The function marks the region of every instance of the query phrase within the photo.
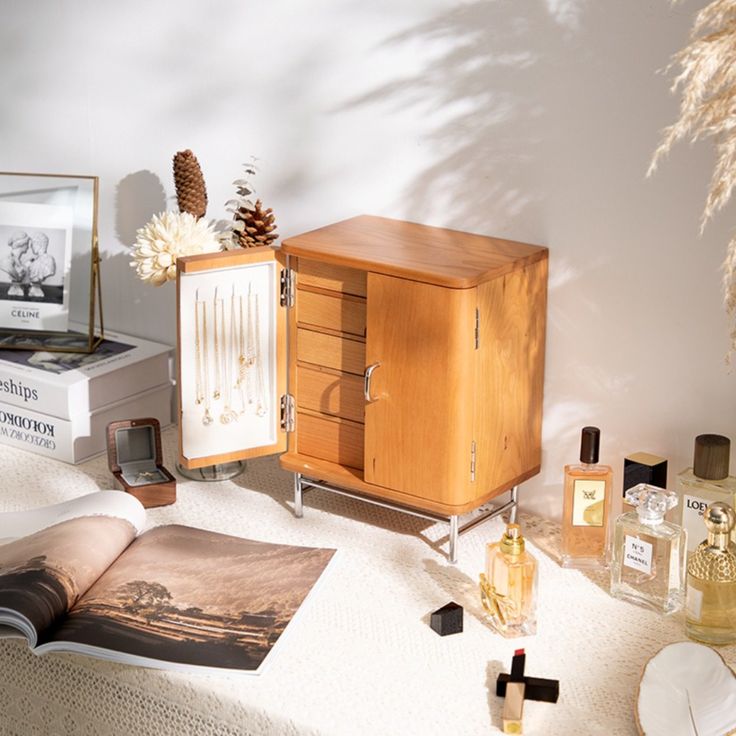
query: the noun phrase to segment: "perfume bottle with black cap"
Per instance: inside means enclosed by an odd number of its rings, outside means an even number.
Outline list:
[[[599,464],[600,431],[597,427],[587,426],[581,432],[580,464],[565,466],[564,472],[565,480],[561,536],[561,563],[563,567],[584,568],[606,567],[609,541],[609,518],[611,505],[613,472],[610,466]]]
[[[681,512],[679,524],[688,531],[688,552],[692,553],[697,547],[702,537],[703,521],[703,514],[707,506],[714,502],[723,502],[734,508],[736,504],[736,478],[729,475],[730,441],[727,437],[715,434],[703,434],[695,437],[693,466],[681,472],[677,477],[677,488]],[[736,536],[732,536],[732,541],[736,542]]]

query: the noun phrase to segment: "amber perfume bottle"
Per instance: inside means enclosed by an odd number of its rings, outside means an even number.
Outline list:
[[[600,429],[588,426],[582,429],[581,435],[580,464],[565,466],[564,472],[565,480],[561,537],[561,563],[563,567],[584,568],[606,567],[613,474],[610,466],[599,464]]]
[[[481,601],[488,615],[488,620],[494,629],[506,637],[515,637],[536,634],[536,603],[537,563],[535,559],[525,548],[525,541],[518,524],[508,524],[504,534],[499,542],[487,545],[485,574],[480,575]]]
[[[703,512],[710,503],[719,501],[727,503],[733,508],[736,504],[736,478],[729,476],[730,440],[726,437],[714,434],[703,434],[695,438],[693,467],[682,471],[677,477],[677,490],[680,496],[680,525],[689,532],[688,552],[692,553],[701,541],[703,534]],[[736,543],[736,533],[731,539]]]
[[[703,516],[708,535],[706,540],[700,543],[689,559],[687,569],[686,614],[686,634],[693,639],[715,645],[736,643],[736,549],[730,542],[730,536],[736,524],[736,515],[732,507],[722,502],[715,502],[707,506]]]
[[[611,595],[666,614],[679,611],[684,602],[686,547],[686,532],[679,526],[665,520],[665,514],[677,505],[677,494],[642,482],[626,491],[626,501],[637,510],[620,515],[615,522],[611,570]]]

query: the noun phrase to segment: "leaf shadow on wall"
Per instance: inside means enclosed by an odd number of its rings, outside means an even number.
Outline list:
[[[420,61],[409,74],[395,72],[393,78],[346,101],[338,110],[345,111],[367,108],[401,122],[401,113],[412,112],[418,126],[409,140],[426,151],[425,162],[406,185],[403,199],[398,205],[407,219],[548,245],[553,225],[548,210],[554,176],[548,172],[550,149],[557,147],[561,119],[567,120],[570,95],[564,73],[575,64],[576,40],[587,4],[584,0],[544,0],[522,4],[509,0],[475,1],[440,13],[421,24],[391,36],[372,50],[378,61],[398,49],[415,48]],[[572,437],[578,429],[580,413],[565,417],[565,426],[554,429]],[[557,254],[553,254],[550,288],[550,311],[554,305],[553,284]],[[565,274],[572,282],[581,277],[579,267]],[[558,477],[550,483],[551,496],[557,497]]]
[[[414,135],[416,146],[430,148],[427,164],[407,186],[402,204],[408,218],[497,235],[512,232],[514,237],[543,241],[543,182],[537,181],[541,143],[546,133],[545,118],[543,63],[570,32],[561,23],[572,18],[572,4],[567,2],[564,13],[555,15],[544,3],[526,4],[522,12],[511,0],[473,2],[442,13],[420,25],[392,36],[374,49],[377,56],[391,53],[395,48],[416,47],[424,60],[416,72],[396,78],[349,100],[337,109],[341,111],[372,106],[397,115],[411,108],[421,127]]]

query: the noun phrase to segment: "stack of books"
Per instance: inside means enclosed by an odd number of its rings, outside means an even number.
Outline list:
[[[105,339],[93,354],[14,350],[0,350],[0,443],[16,447],[70,463],[79,463],[106,450],[106,426],[111,421],[153,416],[164,426],[170,425],[172,413],[171,347],[161,344],[117,333],[106,332]]]

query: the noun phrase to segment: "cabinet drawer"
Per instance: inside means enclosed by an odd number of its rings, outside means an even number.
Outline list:
[[[297,370],[297,397],[298,407],[321,413],[344,418],[363,423],[365,402],[363,392],[363,382],[360,377],[349,374],[332,371],[328,372],[300,366]]]
[[[309,363],[334,369],[354,374],[363,375],[365,367],[365,343],[358,340],[343,338],[302,328],[297,328],[297,361]]]
[[[363,425],[345,420],[297,412],[296,425],[298,453],[358,469],[363,469]]]
[[[365,271],[299,258],[298,265],[298,284],[313,286],[333,291],[365,297],[367,290],[367,275]]]
[[[334,294],[319,293],[299,289],[297,299],[297,317],[299,324],[310,325],[364,337],[366,324],[366,305],[364,299]]]

